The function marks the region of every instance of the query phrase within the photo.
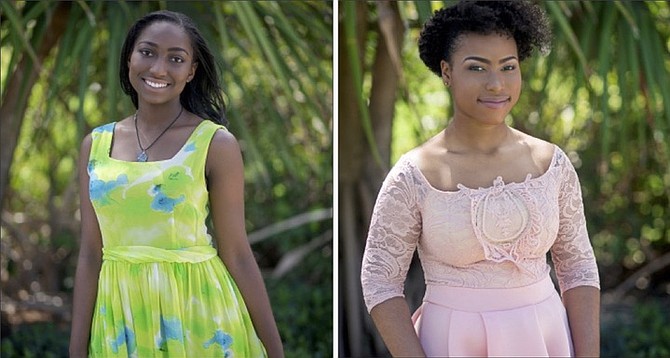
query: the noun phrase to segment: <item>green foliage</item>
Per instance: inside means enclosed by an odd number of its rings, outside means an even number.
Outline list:
[[[65,21],[65,28],[56,45],[40,64],[37,82],[27,90],[27,106],[19,134],[3,205],[1,274],[4,293],[15,296],[20,287],[29,287],[34,279],[46,290],[47,286],[31,268],[37,251],[52,253],[38,267],[57,273],[56,284],[48,286],[53,291],[71,292],[78,245],[77,174],[79,142],[93,127],[124,118],[134,111],[131,101],[120,89],[118,75],[119,53],[128,28],[137,19],[150,11],[165,9],[184,12],[191,17],[202,32],[220,66],[230,130],[238,139],[245,161],[247,231],[252,232],[302,213],[332,206],[332,70],[333,64],[332,3],[320,1],[223,2],[219,1],[180,2],[141,1],[89,2],[57,2],[43,0],[35,1],[0,2],[3,20],[0,26],[0,90],[5,100],[10,77],[18,72],[21,58],[38,52],[39,45],[51,17],[57,14]],[[332,318],[332,258],[313,250],[303,259],[311,264],[299,264],[283,278],[270,282],[274,312],[292,312],[284,321],[300,316],[306,322],[313,322],[325,315]],[[332,228],[330,222],[308,224],[265,240],[252,247],[263,271],[270,273],[285,255],[319,237]],[[302,322],[302,331],[285,322],[280,329],[291,352],[331,352],[332,326],[321,326],[313,331]],[[300,306],[276,296],[279,291],[304,293]],[[318,272],[318,279],[306,279]],[[325,305],[313,311],[314,305]]]
[[[0,352],[3,358],[56,358],[68,356],[68,333],[51,323],[37,323],[18,326],[12,335],[2,340]]]
[[[333,319],[332,279],[333,271],[332,265],[323,265],[323,262],[332,262],[332,253],[330,247],[326,247],[311,256],[296,270],[280,280],[271,279],[267,281],[268,289],[278,327],[284,343],[286,357],[333,357],[332,349],[333,345],[332,337]]]
[[[604,323],[601,332],[601,354],[605,357],[665,357],[670,356],[670,316],[667,312],[670,308],[667,301],[665,302],[647,300],[635,304],[632,310],[618,314],[613,321]]]

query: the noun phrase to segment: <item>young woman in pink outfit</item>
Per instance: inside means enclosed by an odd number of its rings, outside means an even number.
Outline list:
[[[379,194],[371,221],[362,268],[362,284],[367,307],[390,352],[395,356],[599,356],[599,276],[586,228],[579,179],[567,155],[557,146],[509,127],[504,120],[519,98],[522,85],[520,63],[536,49],[547,50],[551,36],[546,16],[540,8],[528,2],[463,2],[438,11],[425,25],[419,39],[420,55],[427,67],[441,78],[451,94],[454,116],[443,131],[401,157],[388,175]],[[403,294],[403,284],[415,249],[419,255],[425,273],[426,293],[421,307],[411,316]],[[550,279],[546,252],[551,253],[561,296]]]

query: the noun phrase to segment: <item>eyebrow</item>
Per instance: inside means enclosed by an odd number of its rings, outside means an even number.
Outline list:
[[[474,60],[482,62],[489,64],[491,64],[491,61],[485,58],[477,56],[469,56],[465,58],[464,58],[463,62],[467,61],[468,60]],[[517,59],[517,57],[512,55],[504,58],[498,61],[499,64],[506,62],[510,60]]]
[[[168,48],[168,51],[180,51],[185,53],[188,55],[190,55],[188,51],[180,47],[170,47],[172,48]],[[150,41],[141,41],[137,43],[139,44],[143,43],[154,47],[158,47],[158,45],[157,44]]]

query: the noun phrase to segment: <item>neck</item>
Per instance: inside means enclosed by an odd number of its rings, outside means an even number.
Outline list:
[[[512,131],[504,122],[499,124],[491,125],[487,125],[471,121],[454,119],[447,126],[444,131],[444,137],[448,146],[450,151],[456,152],[486,154],[492,154],[502,147],[509,138]]]
[[[151,127],[155,126],[159,127],[163,127],[174,120],[174,119],[179,113],[182,107],[181,103],[178,100],[159,105],[147,104],[139,101],[137,115],[142,127]]]

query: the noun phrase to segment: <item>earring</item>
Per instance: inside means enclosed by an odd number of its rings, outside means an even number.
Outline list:
[[[444,81],[444,85],[448,88],[450,87],[450,82],[448,81]]]

